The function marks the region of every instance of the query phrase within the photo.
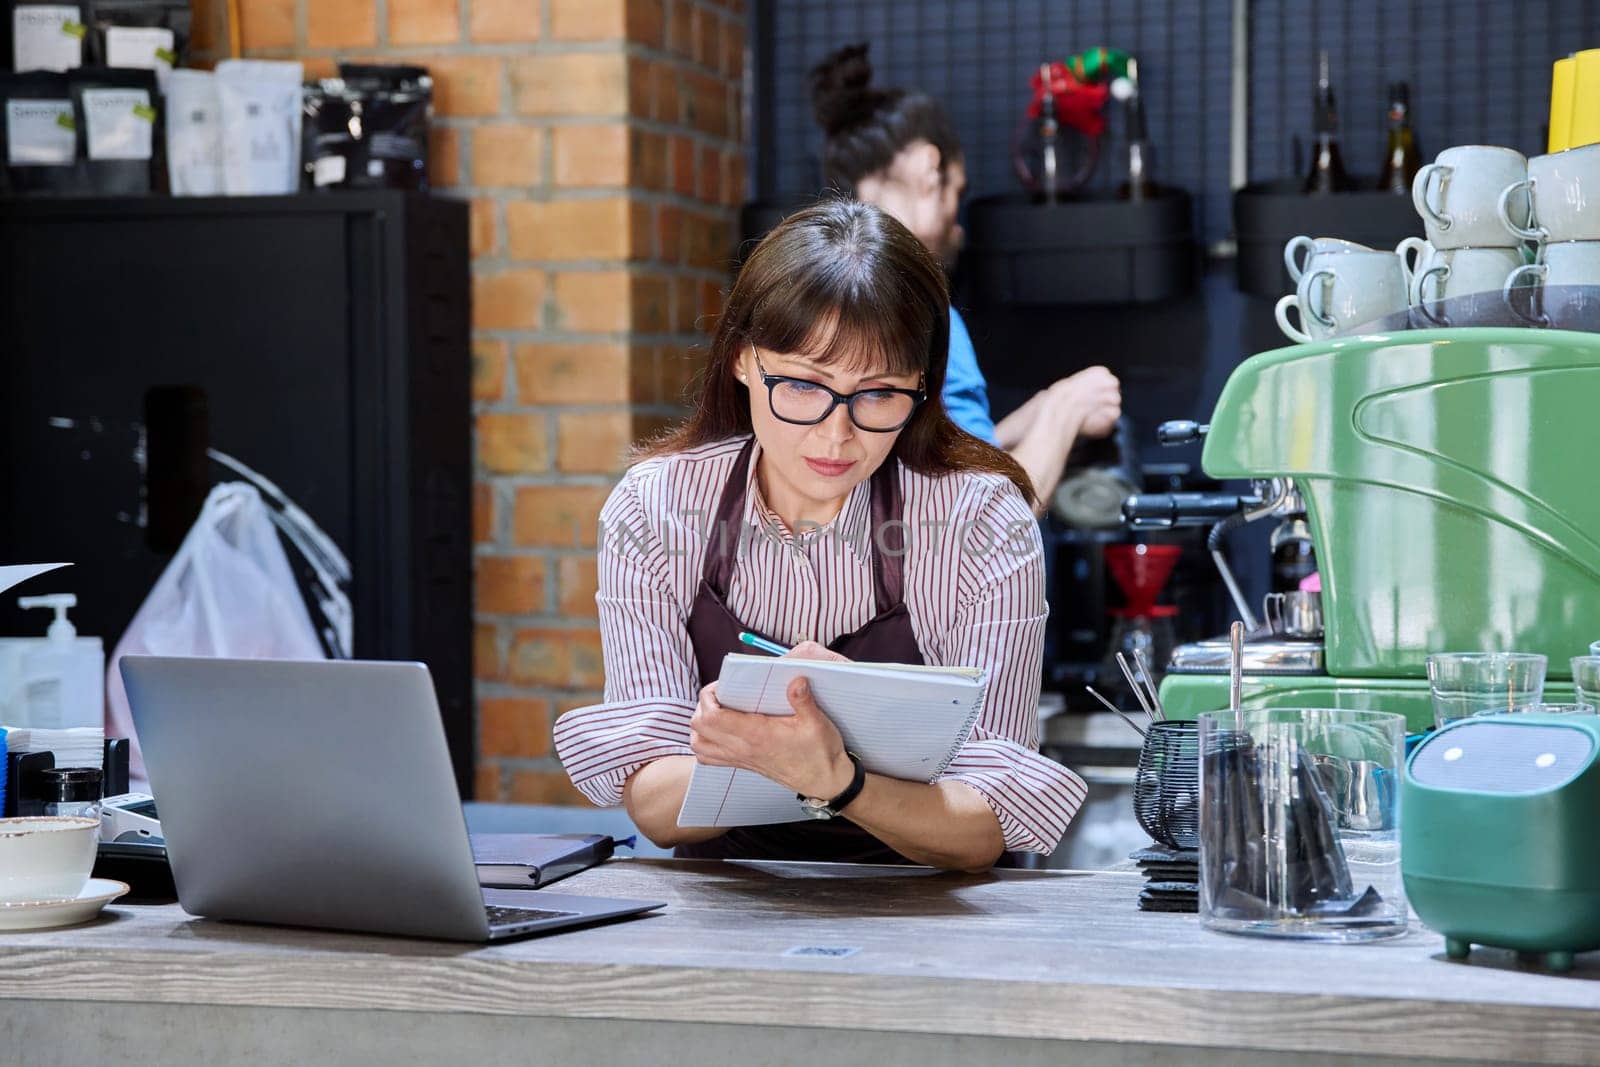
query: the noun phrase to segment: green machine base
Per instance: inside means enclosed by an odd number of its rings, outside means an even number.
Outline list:
[[[1417,733],[1435,725],[1427,679],[1334,677],[1324,675],[1244,676],[1242,688],[1242,705],[1247,708],[1330,708],[1397,712],[1405,715],[1408,732]],[[1229,698],[1229,678],[1224,674],[1166,674],[1158,690],[1168,718],[1191,720],[1204,711],[1226,709]],[[1571,682],[1547,682],[1544,693],[1545,702],[1568,702],[1576,700]]]

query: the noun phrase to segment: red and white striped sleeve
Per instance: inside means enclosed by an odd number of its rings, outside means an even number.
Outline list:
[[[989,678],[984,708],[970,737],[950,764],[942,778],[960,781],[979,792],[998,817],[1007,850],[1050,853],[1086,797],[1087,786],[1078,775],[1040,754],[1037,712],[1047,606],[1042,544],[1036,520],[1019,492],[1007,482],[986,500],[976,519],[976,532],[958,546],[961,556],[958,568],[960,597],[951,630],[939,638],[945,663],[986,668]]]
[[[554,741],[560,760],[576,787],[598,806],[620,805],[626,779],[642,765],[666,756],[691,755],[689,721],[699,698],[698,672],[686,626],[687,610],[670,588],[667,554],[642,502],[638,483],[643,468],[634,468],[612,492],[601,513],[597,601],[606,674],[603,704],[571,710],[555,723]]]

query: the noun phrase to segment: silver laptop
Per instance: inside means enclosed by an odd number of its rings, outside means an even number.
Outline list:
[[[481,890],[429,672],[423,664],[396,662],[235,660],[126,656],[121,667],[181,906],[190,914],[214,918],[467,941],[500,940],[634,915],[664,906],[657,902],[606,899],[533,890]]]

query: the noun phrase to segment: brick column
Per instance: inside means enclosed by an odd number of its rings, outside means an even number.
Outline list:
[[[473,271],[473,387],[477,458],[473,503],[476,549],[475,665],[478,697],[478,799],[582,804],[561,770],[549,743],[554,717],[600,698],[604,680],[595,608],[595,529],[600,506],[623,469],[628,445],[682,414],[681,395],[700,364],[694,347],[720,306],[745,182],[740,110],[745,38],[741,0],[241,0],[240,37],[247,57],[300,59],[311,77],[330,75],[338,59],[420,63],[435,79],[434,179],[443,194],[470,200]],[[226,52],[227,33],[222,0],[196,0],[195,51],[200,66]]]

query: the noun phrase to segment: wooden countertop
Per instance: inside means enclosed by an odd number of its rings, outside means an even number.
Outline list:
[[[1016,871],[975,877],[906,869],[825,865],[619,860],[559,883],[559,892],[667,900],[668,908],[647,918],[506,944],[476,946],[241,925],[189,918],[176,906],[113,906],[98,923],[62,930],[0,934],[0,998],[445,1012],[791,1026],[905,1032],[1558,1063],[1600,1064],[1600,952],[1580,956],[1574,973],[1561,977],[1519,967],[1511,953],[1478,949],[1468,964],[1447,961],[1440,937],[1420,927],[1399,940],[1347,946],[1265,940],[1204,932],[1194,916],[1138,913],[1136,874]],[[860,950],[839,958],[787,954],[804,945]]]

